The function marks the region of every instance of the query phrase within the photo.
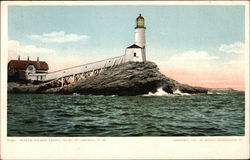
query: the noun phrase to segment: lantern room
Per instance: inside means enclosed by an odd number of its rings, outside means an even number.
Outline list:
[[[136,25],[137,23],[136,28],[145,28],[144,25],[144,19],[141,15],[140,13],[136,20]]]

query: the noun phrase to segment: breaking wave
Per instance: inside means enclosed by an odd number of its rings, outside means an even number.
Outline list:
[[[146,94],[142,96],[166,96],[170,95],[170,94],[164,91],[162,87],[160,88],[157,89],[157,92],[154,93],[150,92],[147,94]]]
[[[189,95],[191,94],[185,93],[183,93],[178,89],[174,91],[173,94],[178,95]]]
[[[187,93],[183,93],[178,89],[173,92],[173,94],[168,93],[164,91],[162,87],[160,88],[159,89],[158,87],[157,92],[154,93],[150,92],[148,94],[142,95],[145,96],[175,96],[179,95],[183,96],[187,96],[191,95]]]

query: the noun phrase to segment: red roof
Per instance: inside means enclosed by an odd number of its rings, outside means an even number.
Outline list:
[[[21,69],[25,70],[29,65],[34,65],[34,67],[38,70],[47,70],[49,69],[48,64],[44,61],[36,61],[20,60],[11,60],[8,64],[8,68],[11,69]]]
[[[126,48],[141,48],[141,47],[135,44],[132,45]]]

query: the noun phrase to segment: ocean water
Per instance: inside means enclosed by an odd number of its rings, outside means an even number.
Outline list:
[[[107,136],[112,137],[117,136],[121,137],[128,136],[182,136],[244,136],[245,93],[237,91],[220,91],[205,95],[179,95],[157,94],[152,94],[141,96],[105,96],[77,95],[41,94],[8,94],[7,136],[23,137],[27,136],[36,137],[62,137]]]

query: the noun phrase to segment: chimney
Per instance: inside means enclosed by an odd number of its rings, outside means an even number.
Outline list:
[[[29,61],[29,55],[27,60]]]
[[[39,62],[39,57],[37,57],[37,62]]]
[[[18,56],[18,61],[20,61],[20,56]]]

